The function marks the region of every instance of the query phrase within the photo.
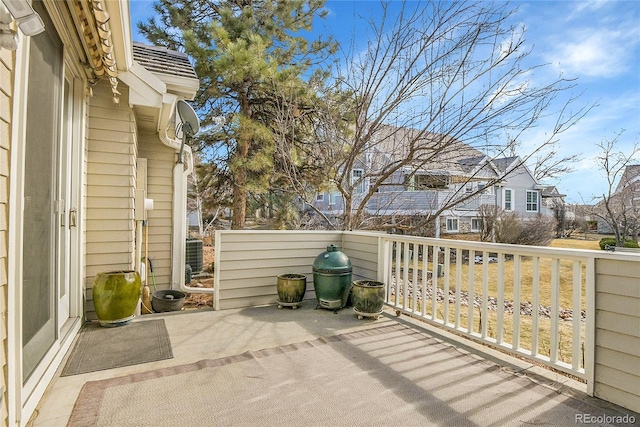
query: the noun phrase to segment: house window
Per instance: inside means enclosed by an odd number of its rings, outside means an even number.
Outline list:
[[[480,218],[472,218],[471,221],[471,231],[476,232],[481,231],[483,226],[482,222],[482,219]]]
[[[459,228],[458,227],[458,219],[456,218],[447,218],[446,223],[446,228],[447,232],[458,232]]]
[[[324,200],[324,193],[320,193],[316,195],[316,201],[319,202],[323,202]]]
[[[352,184],[354,187],[354,194],[363,194],[365,189],[363,176],[365,172],[361,169],[353,169],[352,172]]]
[[[473,184],[471,183],[467,183],[465,186],[465,191],[467,194],[471,194],[473,191]]]
[[[503,191],[503,210],[508,211],[512,211],[513,209],[513,190],[511,189],[505,188]]]
[[[538,212],[539,210],[538,191],[531,190],[527,190],[526,193],[526,211],[529,212]]]

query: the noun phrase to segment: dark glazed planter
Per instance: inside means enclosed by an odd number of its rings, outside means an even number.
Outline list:
[[[113,327],[126,325],[132,321],[134,317],[142,286],[140,277],[138,273],[134,271],[112,271],[97,274],[94,280],[93,287],[93,301],[97,317],[101,326],[108,327]]]
[[[371,317],[378,318],[383,309],[385,294],[385,285],[381,282],[370,280],[359,280],[352,283],[351,292],[351,300],[354,310],[360,320],[364,317]]]
[[[163,312],[178,311],[182,310],[186,296],[184,292],[173,290],[162,290],[153,292],[151,300],[153,311],[157,313]]]
[[[305,295],[307,283],[306,282],[306,276],[301,274],[284,274],[277,277],[278,308],[280,309],[284,306],[290,306],[294,309],[296,309],[303,299]]]

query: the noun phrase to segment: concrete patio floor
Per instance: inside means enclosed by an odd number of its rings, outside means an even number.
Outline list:
[[[382,327],[402,325],[407,326],[442,343],[457,352],[487,361],[520,378],[525,377],[538,387],[543,387],[580,402],[581,408],[588,407],[592,415],[625,415],[631,412],[588,396],[584,393],[585,385],[564,376],[511,357],[404,316],[398,318],[390,309],[378,320],[358,320],[351,309],[343,309],[336,314],[328,310],[314,310],[316,301],[308,300],[297,311],[286,308],[279,310],[274,306],[219,311],[199,310],[141,316],[134,321],[163,318],[169,334],[174,358],[154,362],[72,376],[59,377],[63,363],[29,423],[33,427],[67,425],[75,403],[84,384],[90,381],[104,380],[194,363],[206,359],[215,359],[238,355],[250,351],[256,351],[339,335],[374,330]],[[486,400],[495,402],[496,396],[488,395]],[[202,425],[216,425],[210,418]],[[445,363],[437,369],[446,371],[448,367]],[[457,374],[448,381],[460,381]],[[432,424],[452,425],[445,421]],[[574,414],[567,414],[567,419],[573,419]],[[268,420],[261,425],[270,425]],[[637,423],[639,417],[633,413]],[[188,393],[187,389],[179,393]]]

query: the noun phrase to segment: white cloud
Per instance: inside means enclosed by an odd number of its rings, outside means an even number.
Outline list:
[[[599,0],[585,1],[581,1],[575,2],[575,6],[573,12],[568,18],[568,21],[572,19],[577,15],[581,14],[582,12],[586,12],[591,13],[600,9],[604,7],[611,0]]]
[[[626,53],[633,43],[637,44],[637,40],[630,39],[627,33],[617,30],[600,29],[595,31],[582,31],[574,35],[573,40],[569,40],[556,46],[554,54],[550,58],[552,64],[556,65],[566,74],[570,76],[584,76],[609,78],[617,76],[626,72],[630,66],[625,60],[629,57]]]

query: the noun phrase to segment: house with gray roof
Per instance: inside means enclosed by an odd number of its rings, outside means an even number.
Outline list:
[[[383,126],[376,136],[377,143],[353,169],[351,176],[353,182],[359,182],[354,191],[354,204],[359,202],[358,196],[366,194],[374,181],[378,188],[366,205],[368,215],[388,218],[439,215],[435,233],[460,233],[477,232],[482,229],[480,210],[482,206],[496,206],[500,211],[515,212],[525,219],[541,215],[553,215],[552,206],[563,201],[563,196],[553,187],[540,185],[519,156],[492,158],[479,150],[455,138],[434,134],[424,134],[424,144],[432,144],[431,150],[421,158],[419,157],[380,183],[376,180],[386,164],[402,159],[407,149],[404,139],[415,141],[413,133],[417,130]],[[327,191],[317,195],[314,206],[328,216],[339,216],[343,211],[342,197],[338,191]]]

